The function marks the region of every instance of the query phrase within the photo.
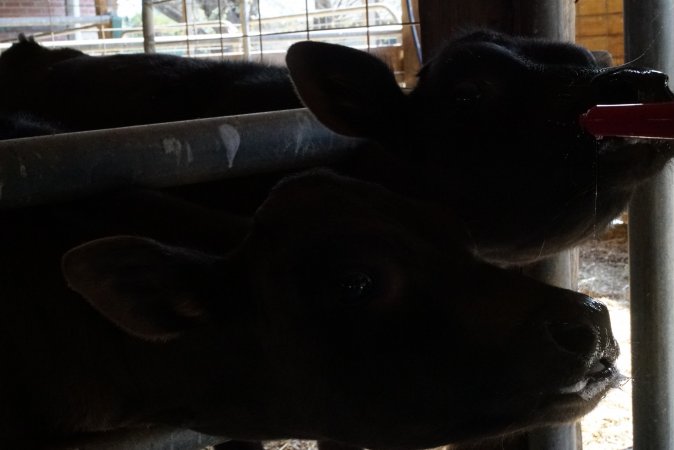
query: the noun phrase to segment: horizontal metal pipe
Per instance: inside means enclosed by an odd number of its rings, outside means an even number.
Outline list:
[[[351,153],[361,141],[337,135],[320,124],[307,109],[292,110],[83,132],[0,141],[0,207],[12,207],[44,203],[107,191],[126,186],[139,186],[157,188],[188,184],[269,171],[300,168],[337,161]]]
[[[72,25],[84,23],[95,24],[103,24],[110,23],[111,17],[110,15],[99,15],[97,16],[64,16],[60,17],[56,16],[52,17],[0,17],[0,28],[20,28],[30,26],[59,26]]]
[[[47,445],[43,450],[202,450],[207,447],[228,441],[227,438],[203,435],[193,431],[160,427],[155,428],[120,430],[116,431],[97,433],[81,437],[70,442],[53,445]]]
[[[206,45],[211,44],[220,51],[220,42],[238,45],[244,36],[238,32],[234,34],[191,34],[187,36],[155,36],[155,43],[164,52],[174,53],[184,48],[171,47],[172,44]],[[311,31],[311,38],[315,40],[332,40],[347,41],[365,37],[368,32],[372,36],[379,37],[383,39],[399,37],[402,31],[402,25],[375,26],[369,30],[364,27]],[[81,50],[91,54],[95,53],[132,52],[142,52],[143,37],[124,37],[107,39],[68,41],[66,46]],[[253,32],[249,35],[253,43],[258,42],[261,38],[265,43],[274,42],[278,44],[274,49],[265,49],[264,54],[280,54],[284,43],[288,46],[297,41],[306,39],[306,31],[300,32],[259,33]],[[63,41],[54,41],[42,40],[39,44],[49,48],[59,48],[64,46]],[[29,27],[34,31],[38,31],[48,29],[63,30],[65,27]],[[223,56],[234,56],[241,55],[242,51],[224,51]],[[10,47],[12,42],[0,43],[0,51]],[[366,49],[367,45],[353,45],[354,48]],[[253,55],[260,54],[259,48],[251,51]],[[221,56],[221,52],[209,56]],[[117,29],[105,28],[104,30],[119,30]]]

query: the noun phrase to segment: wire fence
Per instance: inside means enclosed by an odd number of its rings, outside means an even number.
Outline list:
[[[139,1],[131,8],[120,8],[125,2],[109,0],[105,9],[100,7],[91,15],[80,15],[82,10],[49,8],[44,16],[4,17],[0,6],[0,52],[12,45],[19,33],[33,35],[38,42],[47,47],[72,47],[93,55],[109,55],[149,51],[201,58],[238,59],[282,64],[286,50],[294,42],[308,39],[341,44],[373,52],[384,59],[397,74],[402,85],[410,85],[418,68],[420,60],[419,33],[416,10],[417,0],[144,0],[144,11]],[[80,7],[95,0],[79,0]]]

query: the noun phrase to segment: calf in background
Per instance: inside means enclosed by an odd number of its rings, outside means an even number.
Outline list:
[[[190,204],[168,204],[163,214],[151,198],[132,208],[134,197],[1,212],[1,230],[12,239],[0,239],[0,320],[2,369],[0,378],[0,448],[34,449],[84,433],[163,425],[238,439],[318,438],[371,448],[413,449],[474,440],[545,424],[571,420],[589,411],[620,378],[614,365],[618,352],[605,306],[581,294],[553,287],[476,260],[465,248],[466,231],[447,210],[407,199],[376,185],[320,171],[293,177],[277,185],[251,221],[238,222],[234,231],[229,219]]]
[[[73,49],[47,49],[31,39],[20,36],[18,41],[0,55],[0,84],[13,87],[3,93],[0,114],[21,112],[35,115],[64,131],[77,131],[137,125],[301,107],[285,68],[249,62],[219,61],[191,58],[162,54],[134,54],[103,56],[90,56]]]

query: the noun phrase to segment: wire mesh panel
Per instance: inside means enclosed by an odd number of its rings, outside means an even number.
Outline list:
[[[416,8],[417,0],[144,0],[49,0],[42,9],[30,7],[9,9],[4,3],[0,3],[0,51],[9,47],[20,32],[32,36],[45,47],[72,47],[93,55],[128,53],[149,51],[201,58],[236,59],[282,64],[286,50],[294,42],[308,39],[336,43],[374,52],[388,62],[403,85],[411,85],[419,65],[418,26]],[[18,5],[36,3],[28,0],[16,0]]]

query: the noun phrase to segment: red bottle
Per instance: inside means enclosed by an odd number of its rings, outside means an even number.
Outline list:
[[[597,137],[615,136],[622,137],[633,137],[663,139],[674,139],[674,102],[664,102],[660,103],[633,104],[599,105],[593,107],[580,116],[580,125],[589,133]]]

